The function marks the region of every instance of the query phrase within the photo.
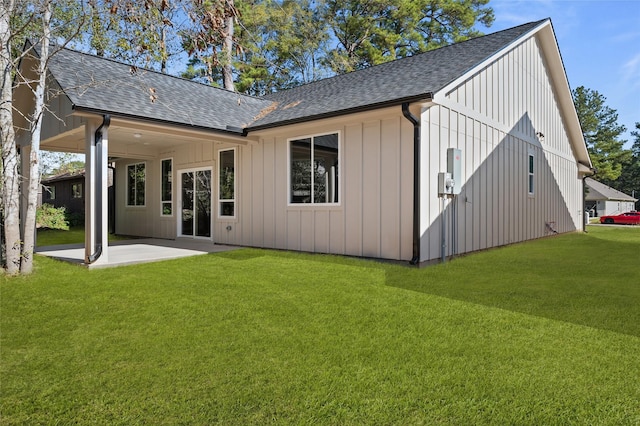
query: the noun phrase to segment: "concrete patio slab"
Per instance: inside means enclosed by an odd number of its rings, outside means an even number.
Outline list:
[[[239,249],[240,247],[215,244],[210,241],[190,240],[184,239],[172,240],[150,239],[134,239],[109,243],[108,254],[108,264],[88,265],[84,262],[84,244],[62,245],[37,248],[36,253],[45,256],[68,262],[79,264],[91,269],[121,266],[167,260]]]

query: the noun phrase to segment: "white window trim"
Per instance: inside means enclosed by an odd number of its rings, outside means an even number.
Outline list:
[[[214,168],[209,166],[203,166],[205,167],[188,168],[186,169],[176,170],[177,184],[178,182],[176,204],[181,210],[182,206],[182,174],[187,172],[210,171],[213,179],[214,172]],[[211,237],[201,237],[183,234],[180,232],[181,228],[181,222],[182,216],[180,212],[175,215],[176,221],[176,237],[196,240],[213,241],[215,228],[214,215],[211,215]],[[211,201],[213,204],[213,196],[211,196]],[[213,205],[210,207],[213,209]]]
[[[238,177],[237,169],[238,167],[238,151],[236,147],[231,147],[218,150],[217,162],[216,187],[216,204],[217,218],[221,220],[233,220],[237,219],[237,211],[238,203],[237,205]],[[220,173],[222,169],[220,157],[221,153],[227,151],[234,151],[234,199],[220,199]],[[221,215],[221,202],[234,202],[234,216]]]
[[[145,208],[148,194],[147,193],[147,173],[148,169],[146,161],[132,163],[126,164],[126,180],[125,203],[126,208]],[[144,200],[144,204],[140,205],[133,205],[129,204],[129,177],[128,170],[130,166],[140,165],[138,164],[144,164],[145,168],[144,189],[145,195]]]
[[[286,161],[287,173],[287,185],[286,189],[287,203],[287,207],[303,208],[324,207],[341,207],[343,190],[342,189],[342,166],[343,162],[342,153],[342,133],[339,129],[332,131],[322,132],[311,134],[303,135],[292,137],[287,139],[287,157]],[[332,134],[337,134],[338,138],[338,167],[337,174],[339,178],[338,187],[338,201],[334,203],[291,203],[291,142],[304,139],[312,139],[319,136],[330,135]],[[311,161],[313,162],[313,148],[311,149],[312,155]]]
[[[174,165],[173,156],[168,158],[164,158],[160,160],[160,171],[161,175],[160,184],[160,217],[170,218],[174,216],[175,207],[174,203],[175,181]],[[163,162],[168,160],[171,161],[171,201],[163,201],[162,198],[163,193],[162,182],[164,177],[163,174]],[[164,214],[164,211],[163,207],[165,203],[171,203],[171,214]]]

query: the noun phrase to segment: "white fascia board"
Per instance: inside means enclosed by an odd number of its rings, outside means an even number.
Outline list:
[[[575,107],[572,95],[554,30],[551,21],[547,20],[541,28],[537,35],[546,60],[548,64],[548,70],[551,76],[560,108],[572,147],[578,163],[586,166],[592,169],[592,164],[589,155]]]

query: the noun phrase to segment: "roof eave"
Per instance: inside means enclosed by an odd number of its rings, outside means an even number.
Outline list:
[[[402,105],[404,103],[414,103],[418,102],[422,103],[431,102],[433,99],[433,92],[425,92],[423,94],[386,101],[333,111],[330,111],[325,113],[299,117],[292,119],[279,121],[262,125],[252,126],[251,125],[246,128],[247,133],[275,128],[295,124],[299,124],[317,120],[337,117],[356,113],[372,111],[379,109]]]
[[[44,184],[60,182],[79,179],[80,178],[84,179],[85,174],[84,173],[79,173],[74,175],[68,176],[54,176],[46,178],[41,178],[41,183]]]
[[[167,120],[158,119],[117,112],[102,110],[89,107],[79,106],[75,104],[71,106],[73,110],[79,113],[95,115],[103,115],[108,114],[114,117],[137,121],[150,124],[157,124],[164,125],[209,133],[235,136],[243,138],[247,136],[247,128],[238,128],[230,126],[226,129],[221,129],[184,123]]]
[[[540,28],[536,30],[541,46],[545,53],[545,57],[550,63],[549,69],[556,91],[561,112],[564,118],[564,121],[567,128],[568,136],[578,163],[586,166],[593,170],[593,166],[588,151],[586,143],[575,107],[568,79],[551,20],[547,20]]]

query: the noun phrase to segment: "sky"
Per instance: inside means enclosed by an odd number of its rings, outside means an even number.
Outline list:
[[[606,105],[618,112],[618,123],[626,126],[627,130],[620,139],[628,141],[625,147],[630,148],[633,140],[630,131],[635,129],[635,123],[640,121],[640,0],[490,0],[489,5],[494,9],[495,21],[490,28],[478,28],[483,32],[490,33],[533,21],[551,18],[571,90],[581,86],[597,91],[606,98]]]

